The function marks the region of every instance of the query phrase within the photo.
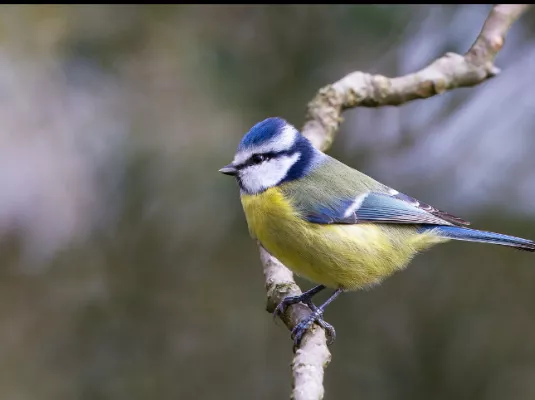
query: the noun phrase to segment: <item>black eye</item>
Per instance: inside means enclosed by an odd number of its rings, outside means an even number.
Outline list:
[[[260,164],[261,163],[268,158],[265,155],[261,154],[254,154],[251,158],[252,163],[256,164]]]

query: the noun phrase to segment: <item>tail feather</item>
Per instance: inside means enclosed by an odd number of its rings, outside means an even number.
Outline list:
[[[455,226],[437,226],[427,225],[422,229],[426,231],[431,230],[440,236],[457,240],[476,242],[488,243],[507,246],[522,250],[533,252],[535,251],[535,242],[530,240],[503,234]]]

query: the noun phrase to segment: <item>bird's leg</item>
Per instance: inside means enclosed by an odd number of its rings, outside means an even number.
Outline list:
[[[331,345],[334,341],[336,337],[336,333],[334,327],[323,320],[323,313],[327,305],[328,305],[338,297],[343,291],[342,289],[337,289],[320,307],[316,307],[312,304],[313,308],[309,306],[313,312],[309,316],[298,323],[292,331],[292,337],[294,340],[294,350],[299,345],[305,332],[315,322],[325,330],[328,338],[328,345]]]
[[[312,302],[312,297],[324,289],[325,289],[325,285],[318,285],[300,295],[296,296],[289,296],[283,299],[278,305],[275,309],[273,313],[274,318],[281,314],[285,312],[286,308],[290,305],[302,302],[305,304],[314,312],[318,309]]]

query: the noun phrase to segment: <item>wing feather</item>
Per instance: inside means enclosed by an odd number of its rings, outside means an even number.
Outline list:
[[[322,224],[352,224],[364,222],[373,223],[450,225],[467,226],[469,222],[417,200],[384,185],[370,177],[326,155],[323,163],[319,165],[306,177],[281,186],[282,190],[300,212],[303,218],[313,223]]]
[[[312,209],[305,210],[306,219],[310,222],[324,224],[352,224],[366,222],[405,224],[463,225],[470,225],[467,221],[400,193],[391,194],[376,192],[369,192],[351,199],[337,199],[329,204],[322,204]]]

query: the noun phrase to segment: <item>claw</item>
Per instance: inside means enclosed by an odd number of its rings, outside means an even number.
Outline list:
[[[303,299],[303,295],[299,295],[301,296],[289,296],[285,298],[278,304],[273,313],[273,318],[275,318],[280,315],[284,313],[289,305],[292,305],[301,302]]]
[[[334,326],[321,319],[314,321],[317,323],[324,329],[327,337],[327,345],[329,346],[333,344],[336,338],[336,332]]]
[[[325,330],[327,337],[327,344],[330,345],[333,343],[336,337],[336,333],[334,327],[330,324],[323,320],[323,312],[319,309],[316,308],[316,310],[306,318],[299,322],[294,328],[291,333],[291,337],[294,341],[294,349],[296,349],[300,344],[304,335],[307,331],[313,324],[315,322],[321,327]]]
[[[295,352],[307,330],[311,327],[314,322],[324,329],[327,337],[327,344],[331,345],[334,341],[336,337],[336,333],[333,326],[323,320],[323,312],[326,306],[328,305],[341,294],[343,290],[340,288],[335,291],[320,307],[316,307],[312,302],[312,297],[326,287],[323,285],[319,285],[298,296],[289,296],[285,298],[278,304],[273,313],[273,317],[275,318],[281,314],[283,314],[288,306],[294,304],[301,302],[308,306],[308,307],[312,312],[309,316],[300,321],[292,330],[291,337],[294,341],[294,352]]]
[[[313,312],[316,311],[316,307],[312,302],[312,297],[324,289],[325,289],[325,285],[319,285],[297,296],[289,296],[283,299],[278,305],[275,309],[273,314],[274,318],[285,312],[286,308],[290,305],[302,302],[308,306]]]

